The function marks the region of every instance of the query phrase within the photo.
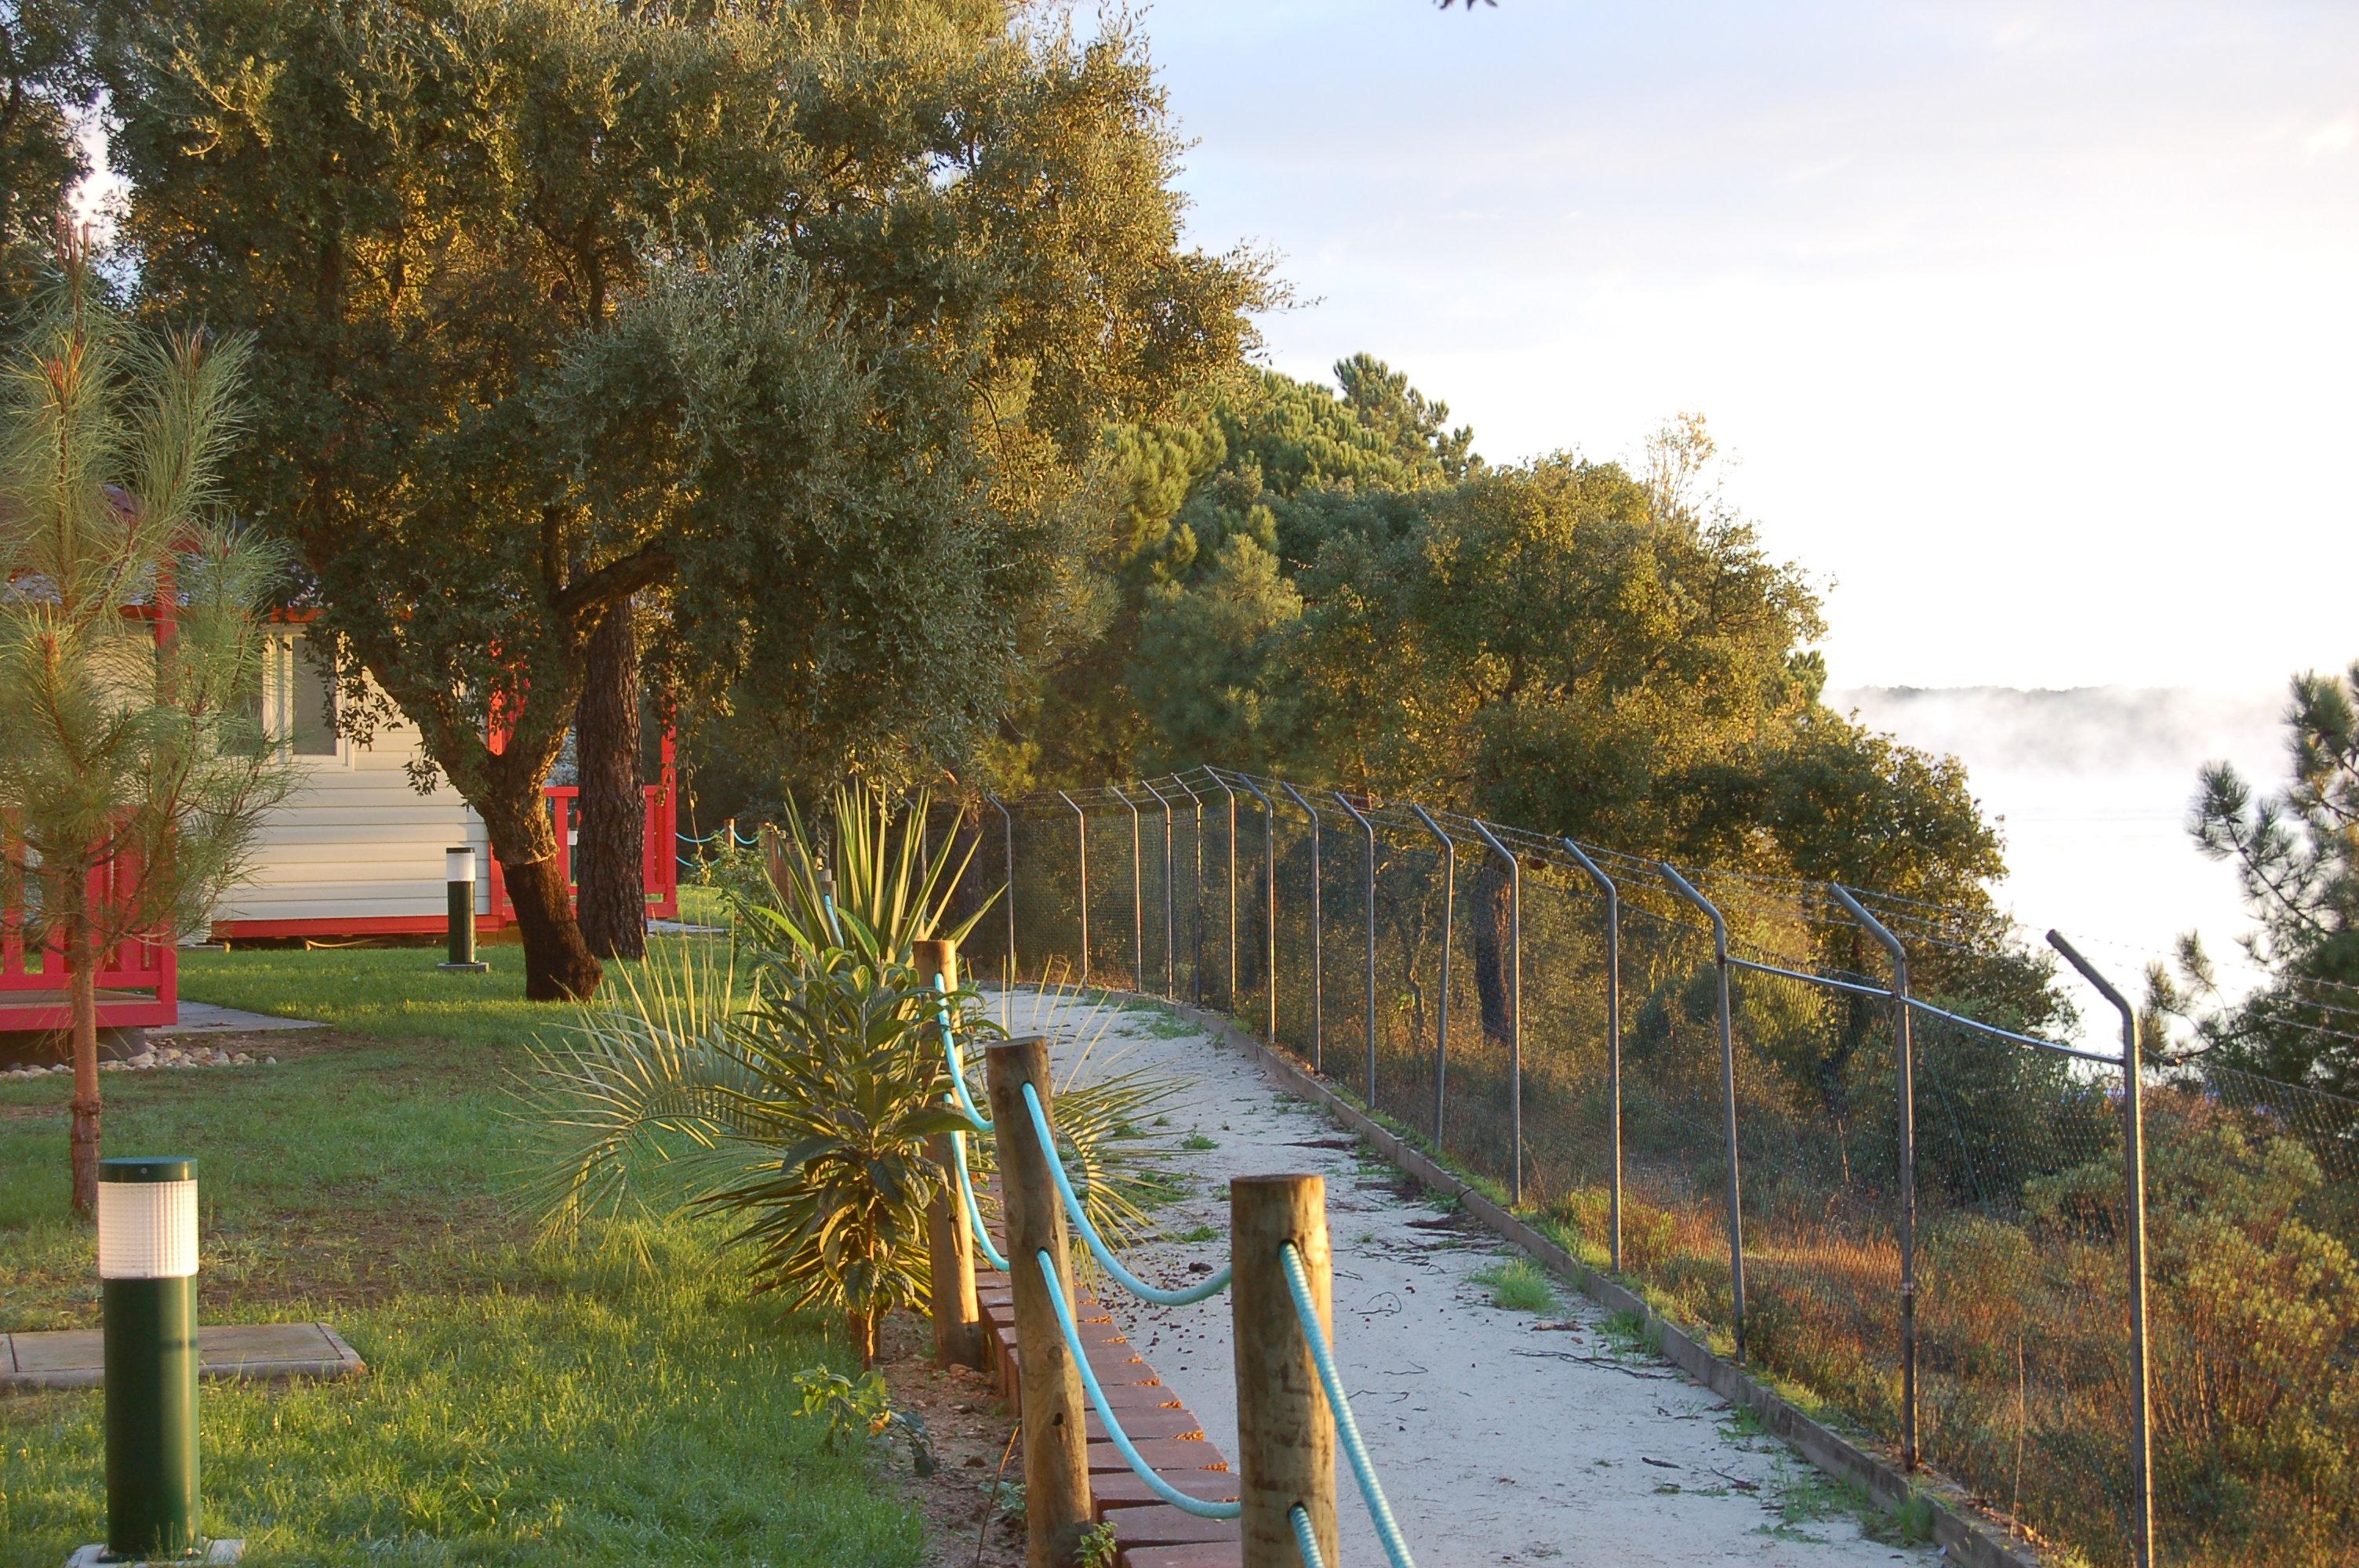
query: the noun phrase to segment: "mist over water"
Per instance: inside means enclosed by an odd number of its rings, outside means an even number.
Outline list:
[[[2183,687],[1863,687],[1830,690],[1827,703],[1921,750],[1959,757],[1985,814],[2000,819],[2009,875],[1996,892],[2035,939],[2051,926],[2060,929],[2135,995],[2145,959],[2167,954],[2179,933],[2196,929],[2222,965],[2223,987],[2243,989],[2228,961],[2241,957],[2234,942],[2247,928],[2231,868],[2200,854],[2185,827],[2200,768],[2209,761],[2230,761],[2262,792],[2280,788],[2287,766],[2281,721],[2288,696],[2279,685],[2234,693]]]

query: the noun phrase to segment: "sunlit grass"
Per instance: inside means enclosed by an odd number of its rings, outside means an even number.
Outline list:
[[[336,1385],[205,1386],[206,1528],[248,1540],[247,1563],[618,1563],[915,1564],[922,1529],[888,1484],[821,1451],[817,1426],[798,1417],[792,1373],[820,1361],[848,1365],[832,1341],[745,1299],[742,1270],[711,1225],[640,1219],[617,1225],[592,1250],[537,1250],[509,1196],[524,1153],[505,1079],[527,1036],[555,1011],[522,1002],[513,948],[487,983],[439,974],[431,949],[193,955],[190,994],[234,1005],[330,1019],[339,1033],[280,1036],[281,1065],[107,1076],[108,1151],[190,1152],[201,1162],[206,1322],[330,1321],[371,1365],[367,1378]],[[66,1078],[0,1084],[0,1330],[95,1325],[91,1231],[66,1215]],[[104,1531],[100,1395],[74,1390],[0,1400],[0,1566],[51,1564]]]

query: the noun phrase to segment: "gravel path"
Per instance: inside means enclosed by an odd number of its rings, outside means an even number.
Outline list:
[[[1727,1403],[1603,1326],[1601,1311],[1559,1282],[1557,1308],[1541,1314],[1503,1311],[1473,1275],[1517,1256],[1475,1222],[1445,1211],[1307,1104],[1281,1093],[1244,1053],[1147,1004],[1116,1011],[1019,993],[1005,1004],[1013,1031],[1103,1035],[1084,1067],[1091,1074],[1147,1065],[1188,1082],[1171,1118],[1174,1131],[1199,1135],[1182,1161],[1193,1190],[1161,1217],[1172,1238],[1206,1227],[1222,1239],[1154,1245],[1128,1260],[1151,1281],[1176,1284],[1226,1259],[1227,1179],[1235,1174],[1312,1171],[1327,1177],[1338,1357],[1364,1432],[1420,1568],[1465,1568],[1473,1564],[1685,1565],[1737,1563],[1805,1568],[1939,1562],[1938,1552],[1872,1541],[1842,1493],[1776,1440],[1746,1433]],[[1227,1453],[1236,1451],[1228,1298],[1170,1310],[1137,1302],[1109,1290],[1114,1317]],[[1339,1476],[1343,1553],[1350,1563],[1383,1561],[1347,1467]]]

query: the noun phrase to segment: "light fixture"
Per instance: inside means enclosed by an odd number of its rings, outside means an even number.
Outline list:
[[[446,870],[448,927],[448,959],[438,967],[444,970],[480,973],[487,972],[490,965],[476,958],[474,914],[475,852],[470,846],[446,848]]]

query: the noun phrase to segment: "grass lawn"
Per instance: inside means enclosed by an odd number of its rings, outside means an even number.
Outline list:
[[[489,979],[442,976],[429,949],[190,954],[182,983],[192,999],[328,1020],[332,1032],[269,1037],[280,1066],[106,1075],[108,1151],[191,1153],[200,1159],[205,1322],[331,1321],[371,1365],[368,1378],[332,1385],[204,1386],[206,1528],[246,1537],[249,1564],[916,1564],[923,1544],[917,1515],[862,1463],[831,1457],[796,1408],[793,1372],[841,1354],[814,1329],[748,1302],[711,1225],[653,1219],[614,1227],[600,1249],[541,1250],[509,1204],[521,1155],[505,1085],[527,1035],[555,1012],[523,1003],[516,952],[495,949]],[[0,1084],[0,1330],[96,1325],[92,1234],[66,1214],[66,1077]],[[54,1567],[75,1544],[103,1538],[101,1398],[95,1390],[0,1398],[0,1564]]]

